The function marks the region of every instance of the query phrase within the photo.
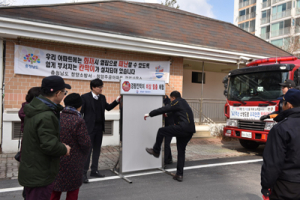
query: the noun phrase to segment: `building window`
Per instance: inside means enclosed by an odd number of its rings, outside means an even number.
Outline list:
[[[262,10],[262,15],[261,24],[262,24],[270,23],[270,9],[267,10],[263,11]]]
[[[249,32],[255,32],[255,20],[253,20],[251,21],[250,22]]]
[[[273,6],[272,9],[272,20],[274,20],[286,17],[291,16],[291,10],[292,2],[288,2],[277,6]]]
[[[271,36],[273,37],[280,36],[288,34],[290,34],[291,28],[291,19],[289,19],[284,21],[283,21],[272,24],[271,29]]]
[[[262,27],[261,30],[261,38],[266,40],[269,39],[270,31],[270,26],[265,26],[267,27]]]
[[[21,127],[21,122],[12,122],[12,140],[18,140],[21,136],[21,129],[20,131]]]
[[[203,82],[202,79],[202,72],[192,72],[192,83],[201,83],[205,84],[205,73],[203,73]]]
[[[105,136],[109,135],[113,135],[113,122],[115,121],[111,120],[106,120],[105,123],[105,128],[104,135],[107,135]]]
[[[254,32],[255,30],[255,20],[251,20],[253,21],[248,21],[244,23],[238,25],[240,28],[246,31],[250,32]]]
[[[290,40],[290,38],[288,37],[284,38],[278,39],[277,40],[273,40],[270,42],[274,45],[284,49],[285,50],[287,50],[289,46]]]
[[[239,11],[239,19],[238,17],[239,22],[242,21],[247,20],[251,18],[255,18],[256,16],[256,6],[251,6],[253,7],[249,8]]]
[[[295,21],[295,33],[300,33],[300,18],[297,18]]]
[[[296,15],[299,15],[300,13],[300,0],[298,0],[296,6]],[[295,6],[294,5],[294,7],[295,7]]]

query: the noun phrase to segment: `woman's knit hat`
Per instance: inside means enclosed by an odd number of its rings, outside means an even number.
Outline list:
[[[64,100],[65,107],[66,106],[71,106],[77,109],[77,108],[81,107],[83,103],[81,97],[78,93],[72,93],[68,95]]]

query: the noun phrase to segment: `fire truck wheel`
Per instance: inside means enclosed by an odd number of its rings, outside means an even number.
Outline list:
[[[241,145],[245,148],[249,150],[255,150],[259,145],[260,144],[254,141],[239,139]]]

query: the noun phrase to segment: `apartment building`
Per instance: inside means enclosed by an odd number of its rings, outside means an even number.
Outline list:
[[[292,44],[297,45],[296,50],[300,48],[299,42],[298,42],[300,34],[300,0],[234,0],[234,24],[239,27],[273,44],[286,50],[291,50],[289,49],[294,48]],[[297,51],[292,51],[295,53],[300,53]]]

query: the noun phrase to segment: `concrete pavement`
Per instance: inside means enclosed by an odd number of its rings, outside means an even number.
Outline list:
[[[210,159],[231,157],[261,154],[263,150],[263,147],[259,147],[259,149],[254,152],[245,150],[239,143],[237,140],[224,140],[221,138],[193,138],[188,145],[186,151],[186,161],[194,161]],[[19,163],[14,159],[14,154],[0,154],[0,180],[7,179],[17,179],[18,173],[18,167]],[[118,159],[119,155],[119,146],[108,146],[102,148],[101,154],[99,162],[99,170],[112,169]],[[172,144],[171,147],[173,159],[175,163],[177,160],[177,153],[176,144]]]
[[[214,200],[230,200],[234,199],[243,200],[261,200],[260,188],[260,173],[262,161],[261,156],[252,156],[243,156],[203,160],[201,161],[190,161],[186,162],[186,166],[184,172],[184,178],[183,182],[174,181],[171,176],[159,170],[152,170],[142,173],[127,174],[126,177],[132,181],[132,184],[129,184],[108,170],[101,171],[107,176],[104,178],[96,178],[90,179],[90,183],[81,185],[78,199],[91,200],[144,200],[193,200],[197,199]],[[7,200],[21,199],[22,187],[19,185],[17,180],[7,180],[0,181],[0,200]],[[176,169],[176,163],[167,166],[168,172],[174,172]],[[60,199],[66,199],[65,191]]]

